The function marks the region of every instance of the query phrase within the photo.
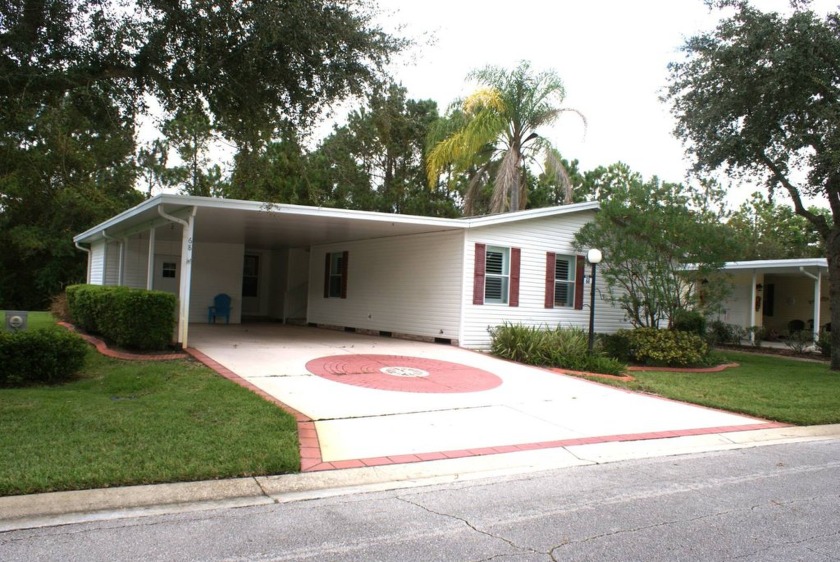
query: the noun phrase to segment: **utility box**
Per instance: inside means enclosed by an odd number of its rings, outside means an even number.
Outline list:
[[[27,329],[28,325],[28,311],[5,311],[5,322],[4,326],[6,331],[23,331]]]

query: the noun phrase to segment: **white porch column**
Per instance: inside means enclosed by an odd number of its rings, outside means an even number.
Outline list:
[[[179,295],[180,304],[178,328],[178,341],[184,349],[188,346],[188,333],[190,302],[192,257],[195,215],[197,209],[194,206],[191,213],[186,221],[186,225],[182,231],[181,271]]]
[[[749,304],[749,327],[751,328],[756,325],[756,312],[755,307],[756,297],[757,273],[754,268],[752,272],[751,294]],[[755,341],[755,334],[754,330],[750,330],[750,341],[754,343]]]
[[[146,290],[153,290],[154,274],[154,267],[156,247],[156,230],[153,226],[149,232],[149,241],[147,265],[147,277]]]
[[[197,212],[197,207],[193,206],[186,220],[175,217],[166,213],[161,206],[157,206],[160,215],[168,220],[182,225],[181,271],[179,292],[178,336],[177,341],[185,349],[188,345],[188,335],[192,257],[195,216]]]
[[[813,322],[813,337],[814,341],[818,341],[821,322],[820,314],[821,284],[821,271],[818,271],[815,279],[814,288]]]

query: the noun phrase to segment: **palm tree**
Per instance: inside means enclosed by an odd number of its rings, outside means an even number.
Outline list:
[[[451,122],[457,123],[453,131],[430,139],[431,148],[427,157],[427,173],[430,186],[436,186],[441,173],[450,165],[455,173],[468,173],[471,177],[465,193],[465,208],[469,210],[481,187],[491,180],[494,185],[489,210],[494,213],[524,209],[527,202],[526,166],[537,163],[538,154],[543,154],[547,174],[555,176],[564,186],[566,203],[571,202],[571,186],[558,154],[549,141],[537,133],[538,128],[552,124],[565,112],[574,112],[586,121],[577,110],[560,107],[565,97],[565,90],[559,77],[552,71],[532,74],[529,62],[523,61],[512,72],[493,65],[470,73],[467,78],[483,86],[465,99],[455,102],[449,111]]]

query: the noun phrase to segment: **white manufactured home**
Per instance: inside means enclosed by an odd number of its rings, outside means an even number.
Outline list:
[[[219,293],[232,297],[231,324],[251,320],[292,321],[386,335],[417,337],[482,349],[490,344],[488,328],[506,321],[531,325],[589,326],[588,266],[572,245],[575,233],[595,215],[598,203],[584,203],[480,217],[449,219],[163,194],[150,199],[73,238],[78,248],[88,253],[88,283],[166,290],[179,297],[178,342],[188,346],[189,323],[208,322],[208,308]],[[597,297],[595,331],[607,334],[626,326],[623,313]]]

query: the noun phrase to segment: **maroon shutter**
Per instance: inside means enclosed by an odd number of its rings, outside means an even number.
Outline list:
[[[584,301],[584,284],[585,262],[585,257],[579,254],[576,258],[576,269],[575,292],[575,310],[583,310]]]
[[[347,296],[348,273],[349,269],[348,263],[349,261],[349,252],[345,250],[342,254],[341,282],[341,298],[346,300]]]
[[[547,252],[546,257],[545,293],[545,308],[554,308],[555,279],[556,269],[556,254],[553,252]]]
[[[328,251],[325,256],[324,286],[324,298],[329,298],[330,276],[331,255]]]
[[[511,248],[510,281],[510,287],[509,306],[514,307],[519,307],[519,302],[520,276],[521,248]]]
[[[486,267],[486,245],[482,244],[476,243],[475,248],[474,278],[473,297],[473,305],[484,305],[484,290]]]

